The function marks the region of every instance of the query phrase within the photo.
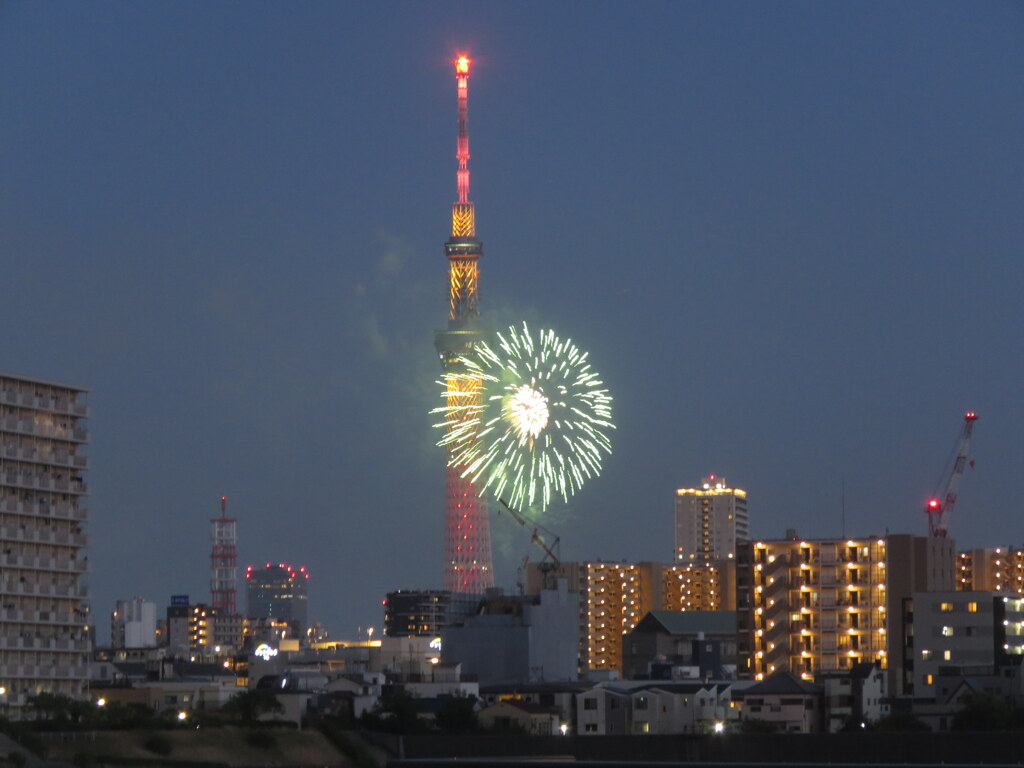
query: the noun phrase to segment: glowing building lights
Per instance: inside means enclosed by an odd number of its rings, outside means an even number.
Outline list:
[[[476,238],[474,206],[469,199],[470,188],[468,118],[468,82],[471,59],[466,55],[459,55],[454,61],[457,89],[458,115],[457,158],[457,201],[453,204],[451,236],[444,246],[449,266],[449,314],[447,330],[435,332],[435,345],[444,370],[449,373],[460,368],[459,358],[484,338],[477,328],[479,291],[479,260],[483,256],[482,243]],[[456,592],[480,593],[493,586],[493,579],[487,502],[480,489],[464,475],[465,467],[454,461],[450,449],[447,458],[445,502],[445,559],[444,588]],[[471,407],[480,403],[480,394],[473,378],[453,378],[446,380],[444,396],[448,408]]]

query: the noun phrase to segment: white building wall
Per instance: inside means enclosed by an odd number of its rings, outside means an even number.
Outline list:
[[[0,699],[0,714],[16,718],[29,697],[46,691],[82,699],[87,695],[89,644],[87,628],[90,623],[86,577],[88,570],[85,527],[87,522],[85,473],[88,468],[85,389],[0,373],[0,597],[0,685],[6,691]]]

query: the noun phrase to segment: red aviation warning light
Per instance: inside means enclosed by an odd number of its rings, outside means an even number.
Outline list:
[[[461,55],[455,60],[456,74],[469,74],[470,59],[466,55]]]
[[[930,498],[926,505],[925,511],[928,516],[930,537],[947,538],[949,519],[957,500],[959,482],[967,465],[974,467],[974,462],[968,460],[970,445],[974,423],[978,418],[977,412],[969,411],[964,414],[964,422],[955,449],[954,459],[951,467],[947,466],[940,481],[940,486],[934,496]]]

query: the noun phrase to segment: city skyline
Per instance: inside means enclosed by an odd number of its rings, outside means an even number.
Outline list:
[[[139,594],[163,607],[173,593],[209,600],[209,522],[225,494],[237,523],[240,562],[300,561],[310,566],[309,615],[339,637],[383,621],[380,601],[388,590],[441,587],[444,456],[431,427],[438,372],[431,336],[444,311],[441,244],[448,233],[455,124],[450,61],[461,51],[473,57],[473,195],[489,258],[482,263],[486,325],[495,328],[526,321],[583,344],[614,394],[618,430],[602,476],[544,517],[567,559],[669,560],[675,490],[714,472],[748,491],[751,536],[827,537],[848,534],[926,533],[925,507],[968,409],[980,415],[950,532],[960,549],[1024,542],[1024,525],[1011,507],[1024,423],[1014,384],[1024,373],[1015,345],[1024,317],[1018,294],[1024,283],[1021,166],[1024,13],[1014,5],[935,3],[914,7],[652,3],[639,15],[614,4],[486,6],[298,6],[210,4],[37,6],[18,2],[0,8],[0,96],[8,107],[0,116],[0,246],[6,257],[0,289],[0,371],[90,388],[90,556],[93,621],[101,630],[115,601]],[[496,583],[512,590],[518,562],[542,557],[518,524],[492,512]]]

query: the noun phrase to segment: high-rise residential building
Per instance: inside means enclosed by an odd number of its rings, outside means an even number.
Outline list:
[[[561,562],[554,566],[548,563],[528,563],[526,591],[534,596],[544,589],[555,589],[560,579],[566,580],[569,592],[579,594],[580,674],[596,671],[621,671],[623,635],[632,630],[650,610],[681,611],[718,611],[735,609],[735,560],[667,566],[657,562]]]
[[[858,663],[871,662],[890,670],[890,691],[898,695],[900,640],[904,632],[902,603],[914,592],[953,588],[953,540],[945,538],[902,535],[832,540],[799,539],[795,534],[781,540],[762,540],[743,545],[737,554],[738,606],[741,611],[739,647],[740,674],[762,679],[776,672],[789,672],[810,680],[817,671],[848,670]]]
[[[88,407],[85,388],[0,373],[0,594],[0,711],[15,717],[30,696],[45,692],[83,698],[86,694],[90,645],[85,524],[88,519],[85,481]]]
[[[979,590],[1024,593],[1024,548],[1020,547],[1002,546],[969,550],[958,553],[957,560],[957,589],[968,591]]]
[[[304,566],[297,569],[285,563],[275,564],[267,563],[265,568],[257,569],[249,565],[246,571],[247,607],[247,617],[254,619],[265,619],[286,622],[293,627],[296,636],[303,636],[307,623],[307,584],[310,574]]]
[[[129,600],[119,600],[111,617],[111,647],[115,649],[132,649],[157,647],[157,629],[156,604],[139,597]]]
[[[702,479],[700,487],[678,489],[675,503],[675,547],[674,560],[678,563],[728,559],[735,558],[737,544],[748,541],[747,491],[730,487],[724,477],[710,475]]]

